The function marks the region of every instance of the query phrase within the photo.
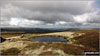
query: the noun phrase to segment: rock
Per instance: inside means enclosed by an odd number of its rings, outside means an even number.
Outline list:
[[[20,38],[23,38],[24,36],[24,34],[22,34]]]
[[[3,42],[7,40],[5,39],[0,36],[0,42]]]

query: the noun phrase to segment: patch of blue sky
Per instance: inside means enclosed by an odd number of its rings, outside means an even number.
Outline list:
[[[100,8],[100,0],[97,0],[95,3],[96,7],[99,8]]]

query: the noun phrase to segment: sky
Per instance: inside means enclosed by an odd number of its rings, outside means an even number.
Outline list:
[[[59,1],[54,0],[48,1],[50,0],[45,1],[47,0],[37,0],[39,1],[31,0],[16,0],[18,1],[14,0],[0,0],[0,7],[1,11],[0,18],[1,16],[0,21],[0,26],[9,26],[16,27],[14,26],[19,27],[60,27],[67,26],[65,27],[70,26],[72,27],[77,26],[85,26],[83,27],[89,26],[96,27],[100,27],[100,1],[98,0],[87,0],[83,1],[79,0],[73,0],[67,1],[63,0]]]

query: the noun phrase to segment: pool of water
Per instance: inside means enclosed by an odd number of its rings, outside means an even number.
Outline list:
[[[45,36],[41,36],[43,37],[39,37],[33,38],[32,37],[30,38],[28,39],[32,41],[45,42],[65,42],[69,41],[61,37],[53,37]]]

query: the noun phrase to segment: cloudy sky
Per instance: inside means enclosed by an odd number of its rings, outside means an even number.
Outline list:
[[[46,0],[40,1],[42,0],[34,1],[36,0],[29,1],[24,0],[18,1],[20,0],[14,1],[10,1],[12,0],[6,1],[8,0],[4,1],[6,0],[0,0],[0,7],[1,11],[0,18],[1,16],[0,21],[0,25],[3,26],[10,26],[15,27],[13,26],[22,27],[51,27],[60,26],[58,27],[65,26],[86,26],[99,27],[100,25],[100,1],[93,0],[89,1],[91,0],[80,1],[82,0],[64,1],[66,0],[58,1],[54,0],[50,1]]]

